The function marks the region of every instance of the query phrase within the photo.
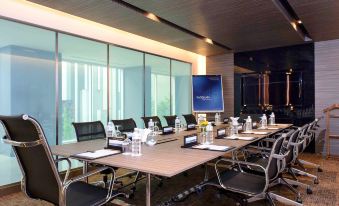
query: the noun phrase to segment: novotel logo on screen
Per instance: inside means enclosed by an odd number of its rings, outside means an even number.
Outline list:
[[[211,99],[211,97],[209,96],[196,96],[196,98],[201,100],[204,101],[210,101]]]

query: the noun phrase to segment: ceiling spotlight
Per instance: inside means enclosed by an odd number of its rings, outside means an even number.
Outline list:
[[[204,41],[210,44],[213,44],[213,41],[211,39],[207,38],[205,38]]]
[[[146,13],[145,16],[150,19],[154,21],[160,22],[159,18],[154,14],[152,13]]]
[[[297,21],[298,24],[302,24],[302,21],[300,20]]]

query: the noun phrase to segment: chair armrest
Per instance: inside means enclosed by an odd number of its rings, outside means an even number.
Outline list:
[[[43,143],[43,140],[41,139],[35,140],[37,141],[25,142],[21,142],[10,140],[5,136],[3,138],[3,142],[7,144],[9,144],[15,147],[25,147],[25,148],[29,147],[33,147],[39,145]]]
[[[105,170],[111,170],[112,174],[110,181],[110,183],[107,196],[106,197],[106,202],[108,202],[112,197],[113,188],[114,182],[116,178],[116,174],[114,169],[110,167],[104,166],[105,167],[101,167],[86,173],[72,178],[63,185],[62,191],[61,196],[62,194],[62,204],[65,205],[66,197],[66,192],[68,187],[73,183],[81,180],[88,177],[99,173]]]
[[[68,179],[71,168],[71,161],[67,158],[60,158],[55,160],[54,159],[55,163],[57,163],[63,161],[67,161],[68,165],[68,166],[64,179],[63,184],[65,184]]]

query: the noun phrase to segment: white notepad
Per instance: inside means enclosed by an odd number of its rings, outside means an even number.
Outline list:
[[[270,127],[266,129],[270,130],[278,130],[280,128],[272,127]]]
[[[253,134],[260,135],[265,135],[269,133],[267,132],[253,132]]]
[[[255,139],[255,137],[252,137],[248,136],[250,137],[240,136],[229,136],[231,137],[226,137],[226,139],[234,140],[238,140],[251,141]]]
[[[192,148],[197,149],[205,149],[219,151],[225,151],[229,149],[231,147],[226,146],[212,145],[208,145],[200,144],[202,145],[197,145],[192,147]]]
[[[122,152],[119,150],[102,149],[101,150],[91,151],[86,152],[73,155],[72,156],[85,159],[96,159],[112,155],[117,154]]]

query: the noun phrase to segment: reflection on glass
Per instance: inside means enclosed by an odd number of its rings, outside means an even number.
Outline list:
[[[63,34],[59,34],[59,63],[60,67],[59,72],[59,83],[60,87],[59,104],[59,137],[61,137],[62,143],[68,143],[76,141],[75,131],[71,123],[74,122],[102,121],[106,126],[107,118],[107,49],[107,45],[100,43]]]
[[[170,110],[170,60],[166,58],[148,54],[146,54],[145,57],[145,101],[146,103],[145,108],[145,112],[146,116],[158,115],[162,122],[166,122],[163,117],[163,115],[170,115],[171,111]]]
[[[191,94],[192,96],[191,87],[191,64],[173,60],[172,59],[171,66],[171,84],[172,90],[171,88],[172,96],[172,115],[176,115],[180,117],[183,114],[189,114],[192,112],[191,101],[192,101]]]
[[[4,20],[0,20],[1,33],[0,40],[0,115],[14,115],[27,114],[34,117],[41,123],[48,141],[50,145],[55,145],[55,77],[55,33],[53,32]],[[19,181],[21,177],[21,173],[16,160],[10,146],[0,142],[0,164],[4,166],[0,166],[0,186]],[[2,126],[0,126],[0,137],[2,138],[5,134]]]
[[[122,119],[133,118],[136,122],[138,127],[142,127],[143,125],[141,118],[143,116],[144,106],[143,81],[144,72],[143,67],[143,53],[115,46],[110,46],[109,54],[110,68],[110,106],[110,119]]]

